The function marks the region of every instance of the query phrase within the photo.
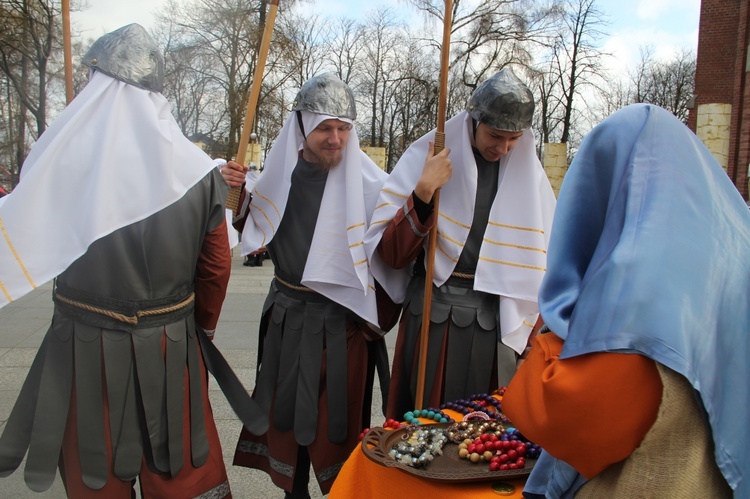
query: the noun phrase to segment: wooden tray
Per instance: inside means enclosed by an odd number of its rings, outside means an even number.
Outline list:
[[[454,482],[463,482],[485,480],[501,480],[527,477],[531,472],[537,460],[527,458],[525,468],[514,470],[490,471],[488,462],[473,463],[458,456],[458,445],[448,442],[443,448],[443,454],[437,456],[426,467],[416,468],[399,462],[391,458],[388,454],[391,449],[406,433],[410,433],[412,429],[387,430],[381,427],[369,429],[362,441],[362,451],[369,459],[383,466],[395,468],[407,473],[420,477],[434,480]],[[448,428],[450,423],[439,423],[431,426],[438,428]]]

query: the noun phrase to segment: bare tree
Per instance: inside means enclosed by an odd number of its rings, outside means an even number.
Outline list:
[[[196,48],[187,34],[187,30],[178,23],[180,6],[176,1],[170,0],[157,17],[155,36],[163,48],[165,61],[165,84],[162,92],[171,104],[173,114],[183,133],[189,137],[199,134],[214,138],[226,138],[228,134],[227,121],[228,113],[225,104],[225,95],[224,88],[212,70],[213,58],[200,48]],[[222,156],[226,151],[219,151]]]
[[[410,144],[435,126],[437,106],[437,76],[439,72],[439,60],[416,39],[407,36],[405,48],[398,60],[398,69],[393,72],[393,98],[388,112],[387,125],[388,142],[386,164],[387,171],[391,171],[399,157]]]
[[[693,51],[687,50],[680,51],[670,60],[656,60],[652,47],[641,48],[641,60],[638,66],[631,74],[632,89],[630,98],[630,102],[646,102],[655,104],[668,110],[687,124],[689,103],[693,96],[694,91],[696,64],[696,57]]]
[[[365,31],[364,27],[352,19],[344,18],[334,21],[333,33],[334,35],[329,45],[329,50],[327,55],[328,61],[334,68],[339,78],[343,81],[348,84],[354,81],[355,77],[362,69],[363,63],[362,56],[364,48]]]
[[[590,113],[590,127],[592,127],[617,110],[631,103],[631,88],[628,82],[613,76],[604,85],[600,87],[596,99],[596,104],[589,107]]]
[[[540,80],[540,86],[537,90],[542,98],[541,106],[549,113],[543,126],[546,141],[550,141],[553,134],[559,133],[559,142],[566,143],[570,140],[572,131],[576,124],[576,99],[581,97],[583,90],[596,89],[604,80],[605,71],[602,62],[604,54],[599,47],[599,42],[605,35],[604,28],[609,24],[604,15],[595,5],[595,0],[565,0],[560,11],[559,29],[547,59],[548,63],[547,76]]]
[[[389,100],[393,98],[392,86],[393,72],[397,64],[396,48],[403,43],[393,11],[387,8],[380,8],[368,14],[365,24],[365,42],[364,54],[369,63],[363,66],[362,79],[362,90],[368,100],[370,125],[369,143],[373,146],[384,147],[386,139],[386,115],[385,111],[389,105]]]
[[[10,137],[14,144],[11,162],[13,169],[19,172],[28,151],[28,139],[35,140],[47,127],[48,88],[50,79],[49,66],[55,50],[60,50],[60,30],[57,24],[59,17],[59,5],[49,0],[0,0],[0,70],[4,77],[7,89],[12,89],[13,99],[8,98],[7,105],[14,105],[12,110],[9,107],[7,116],[11,120]],[[27,129],[30,113],[33,130]]]
[[[482,81],[496,71],[512,62],[527,65],[531,64],[533,58],[530,48],[539,43],[548,27],[550,16],[549,8],[539,6],[536,0],[482,0],[478,2],[470,2],[466,0],[454,0],[452,12],[451,43],[451,56],[450,67],[455,71],[454,75],[465,85],[472,90]],[[423,11],[430,21],[443,23],[444,15],[444,3],[439,0],[410,0],[411,4]],[[441,38],[433,36],[430,40],[438,52]],[[437,33],[438,29],[432,29],[432,33]]]
[[[555,93],[560,86],[560,81],[561,75],[551,71],[544,72],[536,71],[531,73],[530,85],[535,95],[535,102],[536,106],[534,123],[533,127],[537,131],[538,143],[538,153],[541,154],[542,150],[542,145],[551,141],[553,131],[559,128],[562,114],[560,112],[562,101],[556,97]]]
[[[324,71],[333,71],[325,56],[330,53],[329,40],[334,36],[333,23],[329,19],[324,20],[315,15],[311,16],[303,16],[291,8],[280,12],[275,28],[265,72],[263,77],[254,130],[267,151],[283,125],[297,93],[302,84],[310,78]]]
[[[204,83],[219,86],[224,92],[224,104],[228,118],[226,129],[227,156],[234,154],[240,137],[245,111],[245,104],[257,54],[258,25],[260,7],[260,1],[232,0],[193,0],[189,5],[182,4],[179,10],[166,11],[162,14],[174,29],[170,34],[158,36],[160,40],[168,39],[175,50],[189,52],[189,60],[198,60],[202,62],[195,70],[200,75],[197,80],[207,79]]]

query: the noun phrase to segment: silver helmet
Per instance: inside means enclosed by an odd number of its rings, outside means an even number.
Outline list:
[[[534,110],[534,99],[531,91],[513,72],[510,68],[504,68],[486,80],[477,87],[468,102],[467,109],[470,115],[478,122],[499,130],[515,132],[522,131],[531,127]]]
[[[84,57],[83,63],[90,68],[114,78],[150,91],[161,92],[163,87],[164,69],[164,59],[156,43],[144,28],[137,24],[130,24],[104,35],[96,40]]]
[[[356,104],[352,90],[333,73],[325,73],[309,79],[301,88],[294,101],[292,111],[308,111],[314,113],[335,116],[341,118],[356,119]]]

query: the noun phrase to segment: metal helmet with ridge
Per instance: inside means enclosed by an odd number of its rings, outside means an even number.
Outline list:
[[[309,79],[301,88],[294,101],[292,111],[305,111],[354,120],[356,119],[356,105],[353,93],[349,86],[340,79],[333,73],[325,73]]]
[[[478,122],[499,130],[514,132],[522,131],[531,127],[534,110],[534,101],[532,92],[514,73],[510,68],[503,68],[478,86],[473,93],[467,104],[467,109],[470,115]]]
[[[84,57],[83,64],[94,70],[99,71],[121,81],[150,91],[161,92],[163,87],[164,71],[164,59],[155,41],[143,27],[134,23],[122,27],[104,35],[95,41]]]

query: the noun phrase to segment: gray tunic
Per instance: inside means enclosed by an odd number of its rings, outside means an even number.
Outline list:
[[[500,341],[499,306],[498,296],[473,290],[473,278],[456,276],[456,274],[474,275],[491,208],[496,195],[500,176],[499,162],[488,162],[475,149],[474,154],[478,169],[477,191],[472,226],[452,276],[440,287],[433,287],[424,396],[426,405],[435,383],[439,364],[445,366],[437,381],[442,384],[440,401],[450,401],[467,397],[473,394],[484,393],[508,383],[516,368],[516,353]],[[407,289],[404,307],[408,312],[404,318],[403,369],[402,379],[394,380],[398,391],[396,407],[389,409],[389,415],[402,414],[415,406],[413,396],[416,392],[416,369],[412,369],[414,359],[418,358],[418,340],[421,327],[424,298],[424,251],[414,264],[415,274]]]
[[[264,410],[270,410],[273,400],[274,409],[271,422],[277,431],[293,431],[299,445],[309,445],[315,440],[318,415],[318,397],[324,348],[325,353],[329,407],[328,439],[335,444],[345,441],[347,436],[347,354],[346,333],[347,319],[353,315],[348,309],[309,289],[300,291],[303,272],[307,261],[328,173],[300,158],[292,175],[289,197],[279,228],[268,246],[277,278],[273,281],[264,308],[264,322],[269,327],[260,337],[258,377],[254,396]]]

